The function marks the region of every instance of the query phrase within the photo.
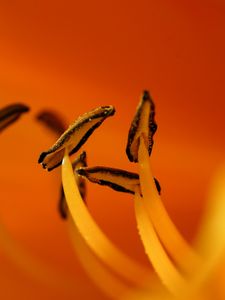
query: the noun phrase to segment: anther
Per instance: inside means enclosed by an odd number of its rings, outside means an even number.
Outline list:
[[[77,169],[76,172],[81,176],[86,178],[90,181],[94,183],[96,183],[100,185],[107,186],[117,191],[122,192],[133,194],[138,190],[141,195],[139,179],[139,175],[138,174],[119,169],[111,168],[101,166],[97,166],[95,167],[85,167]],[[156,178],[155,181],[156,187],[159,193],[160,193],[161,189],[159,183]]]
[[[146,146],[150,155],[152,150],[153,144],[153,136],[157,129],[157,125],[155,122],[155,106],[151,97],[150,96],[148,91],[144,91],[143,93],[135,115],[130,128],[128,136],[128,140],[127,144],[126,151],[128,157],[131,162],[138,162],[138,150],[140,142],[140,136],[143,135]]]
[[[69,127],[49,150],[42,152],[39,158],[38,163],[42,164],[43,168],[46,168],[49,172],[60,165],[61,165],[65,150],[67,148],[69,155],[76,153],[86,141],[94,131],[97,128],[101,125],[104,120],[110,116],[114,115],[115,111],[114,106],[102,106],[84,114],[81,116],[71,125]]]

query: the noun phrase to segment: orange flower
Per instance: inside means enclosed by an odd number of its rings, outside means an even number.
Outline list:
[[[162,185],[162,198],[171,218],[188,241],[192,241],[201,218],[210,181],[215,170],[223,161],[225,144],[224,139],[224,39],[224,3],[218,1],[142,1],[138,3],[115,2],[111,5],[102,1],[83,3],[66,2],[63,7],[61,3],[51,1],[34,4],[27,1],[14,1],[13,8],[9,2],[1,3],[1,52],[0,59],[1,107],[12,102],[24,101],[34,111],[1,134],[2,197],[0,214],[2,223],[16,240],[31,256],[36,258],[60,275],[64,274],[78,282],[84,282],[86,289],[74,290],[77,296],[82,295],[88,299],[102,299],[102,295],[94,286],[80,267],[73,253],[65,224],[59,219],[56,207],[60,178],[57,170],[51,175],[43,173],[36,163],[39,153],[55,140],[33,120],[35,113],[46,107],[60,111],[68,121],[72,121],[80,114],[105,103],[115,105],[118,114],[99,130],[85,148],[89,154],[89,162],[93,165],[103,164],[131,170],[125,156],[126,137],[140,91],[145,87],[150,87],[156,103],[158,130],[152,155],[152,165],[154,173]],[[114,243],[128,255],[147,266],[147,261],[136,231],[133,213],[133,201],[128,197],[89,184],[88,189],[88,207],[98,223]],[[47,286],[19,268],[2,251],[1,256],[1,296],[5,299],[75,298],[72,294],[66,295],[56,289]],[[224,270],[221,264],[221,276],[218,276],[217,284],[222,286]]]

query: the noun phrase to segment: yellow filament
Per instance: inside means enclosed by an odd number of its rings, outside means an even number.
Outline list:
[[[145,208],[160,239],[162,243],[174,261],[178,266],[181,270],[190,275],[193,271],[193,267],[197,266],[200,262],[198,256],[188,244],[179,232],[170,218],[162,202],[155,185],[151,170],[149,163],[148,151],[147,150],[144,143],[143,137],[140,137],[140,144],[138,156],[139,160],[140,178],[141,189],[143,194],[143,201]]]
[[[79,190],[75,182],[74,175],[71,164],[70,160],[66,151],[63,161],[62,170],[62,179],[64,191],[67,203],[73,220],[79,232],[89,247],[101,261],[109,267],[113,271],[120,276],[125,279],[137,285],[143,284],[143,280],[147,279],[149,276],[149,272],[147,268],[145,268],[134,261],[118,249],[108,238],[101,230],[92,217],[86,207],[80,195]]]
[[[178,299],[182,300],[187,299],[211,299],[210,294],[207,293],[207,283],[214,274],[221,260],[224,259],[225,253],[225,176],[225,166],[215,180],[214,188],[212,190],[209,204],[201,228],[197,242],[198,251],[204,259],[201,262],[201,267],[196,268],[197,264],[195,266],[193,262],[189,260],[187,255],[187,264],[189,263],[194,267],[195,267],[188,281],[188,285],[181,282],[175,282],[177,289],[176,293],[177,297],[170,297],[166,296],[161,298],[156,297],[150,298],[151,294],[144,292],[140,292],[140,293],[125,299],[139,300],[150,299]],[[137,203],[138,198],[136,196],[136,213],[140,220],[138,221],[143,222],[143,233],[147,228],[147,222],[150,222],[147,218],[147,213],[144,208],[144,199],[140,199],[139,203]],[[138,208],[137,204],[139,205],[139,209],[142,210],[143,215],[138,215]],[[189,254],[189,259],[192,258]],[[147,220],[144,220],[145,216]],[[205,286],[203,290],[203,285]]]
[[[143,203],[143,199],[136,192],[134,202],[135,200],[135,210],[137,222],[139,233],[145,249],[145,251],[156,272],[163,283],[168,289],[172,294],[176,295],[178,292],[178,287],[184,285],[185,281],[177,270],[172,263],[169,258],[162,246],[152,224],[146,211]]]
[[[38,258],[34,257],[12,238],[2,224],[0,224],[0,246],[2,251],[21,269],[40,283],[52,288],[53,289],[66,294],[72,295],[76,293],[80,293],[84,288],[84,284],[78,283],[76,279],[69,278],[55,269],[51,268],[45,264],[40,260]]]
[[[70,224],[70,232],[71,240],[77,256],[83,267],[86,272],[99,289],[107,296],[112,299],[118,299],[123,295],[128,294],[126,293],[131,292],[131,288],[120,279],[111,272],[96,256],[88,246],[78,231],[71,218],[69,218]]]

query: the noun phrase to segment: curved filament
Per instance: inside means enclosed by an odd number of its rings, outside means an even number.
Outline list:
[[[116,247],[101,230],[94,220],[90,214],[81,197],[77,186],[75,182],[74,176],[70,160],[68,155],[66,151],[63,161],[62,170],[62,178],[64,191],[67,203],[73,220],[79,232],[85,241],[92,250],[101,261],[102,261],[118,275],[132,283],[136,285],[142,285],[144,280],[149,277],[149,273],[148,269],[143,267],[137,263],[127,256]]]
[[[131,292],[131,287],[125,283],[117,276],[111,272],[107,266],[99,260],[89,247],[80,234],[77,229],[70,217],[69,219],[70,227],[69,229],[71,240],[77,256],[84,269],[89,276],[98,288],[107,296],[112,299],[118,299],[122,296],[127,294]]]
[[[139,160],[140,180],[141,188],[143,195],[143,201],[145,208],[160,239],[165,248],[171,257],[180,269],[186,273],[190,275],[193,271],[193,267],[199,266],[200,259],[191,247],[182,236],[170,218],[162,202],[155,185],[150,166],[148,152],[145,145],[142,136],[140,139],[139,156]]]
[[[145,251],[149,259],[152,264],[154,269],[158,275],[162,282],[168,289],[172,294],[176,295],[178,291],[179,286],[183,286],[185,283],[185,281],[175,267],[169,258],[161,244],[159,239],[151,222],[146,211],[144,206],[142,197],[136,193],[134,198],[135,204],[135,211],[138,229],[139,233],[145,249]]]

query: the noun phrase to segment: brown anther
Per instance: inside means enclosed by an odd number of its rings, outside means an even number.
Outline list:
[[[115,111],[114,106],[102,106],[91,111],[86,113],[78,118],[62,135],[50,149],[44,152],[42,152],[39,158],[38,163],[42,164],[43,168],[44,168],[50,171],[57,167],[61,165],[65,150],[67,148],[69,155],[76,153],[86,141],[93,132],[97,128],[101,125],[104,120],[110,116],[114,115]]]
[[[139,179],[139,175],[138,174],[119,169],[111,168],[101,166],[98,166],[94,167],[83,167],[76,170],[76,171],[79,175],[84,177],[88,179],[90,181],[97,184],[105,186],[108,186],[113,189],[120,192],[124,192],[134,194],[136,190],[137,191],[141,194]],[[155,178],[155,182],[158,192],[160,193],[161,188],[160,187],[159,182]]]
[[[155,106],[147,90],[143,92],[143,93],[135,115],[130,128],[128,136],[128,140],[127,144],[126,151],[128,157],[131,162],[138,162],[138,150],[140,142],[140,136],[142,135],[144,138],[145,144],[147,148],[150,156],[152,150],[153,144],[153,137],[157,129],[157,125],[155,122]]]

